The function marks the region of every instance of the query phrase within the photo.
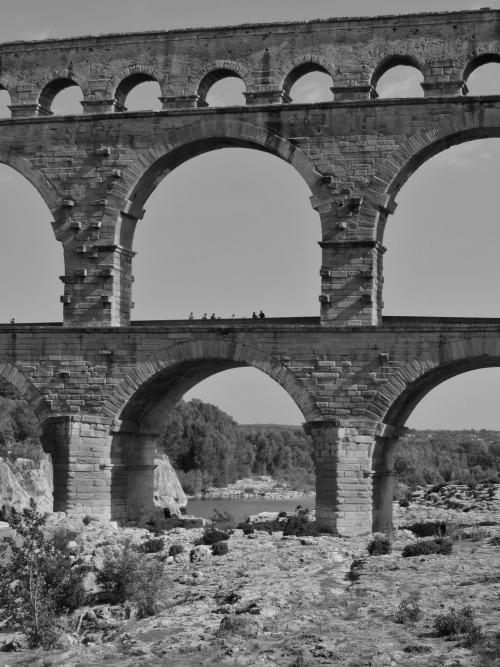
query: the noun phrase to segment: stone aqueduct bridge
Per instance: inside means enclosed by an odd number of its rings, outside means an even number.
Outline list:
[[[10,93],[12,118],[0,120],[0,160],[25,176],[43,197],[52,215],[54,236],[62,245],[65,264],[62,325],[0,325],[0,375],[10,381],[33,406],[44,428],[44,445],[55,463],[54,509],[124,519],[152,500],[153,456],[158,430],[167,410],[192,386],[218,371],[253,365],[282,385],[299,407],[316,446],[318,521],[347,535],[384,527],[391,519],[393,451],[409,414],[424,395],[441,382],[467,370],[500,365],[500,320],[382,318],[383,231],[400,187],[424,161],[449,146],[481,137],[500,137],[500,97],[467,97],[466,79],[477,66],[500,59],[500,11],[480,11],[320,21],[0,44],[0,85]],[[130,322],[134,231],[151,191],[172,169],[201,153],[230,146],[261,150],[283,159],[306,180],[321,224],[320,315],[317,319],[215,322]],[[415,66],[423,73],[423,99],[377,100],[377,80],[388,68],[401,63]],[[332,102],[293,105],[289,94],[294,81],[310,71],[327,72],[332,78]],[[206,93],[214,82],[230,75],[244,80],[246,107],[207,108]],[[162,112],[125,112],[126,96],[135,84],[154,79],[161,85]],[[54,117],[49,109],[57,92],[75,84],[83,90],[83,115]]]

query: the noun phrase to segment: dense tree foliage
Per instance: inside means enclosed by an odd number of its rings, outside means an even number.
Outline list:
[[[39,461],[43,454],[39,438],[41,431],[38,420],[26,401],[0,397],[0,457],[14,460],[18,458],[28,458]]]
[[[500,476],[500,432],[484,430],[478,431],[473,430],[455,431],[422,431],[410,430],[398,443],[395,459],[395,471],[399,481],[412,487],[451,481],[459,483],[470,484],[486,479],[496,480]]]
[[[182,483],[189,492],[196,492],[209,485],[222,486],[253,474],[278,476],[282,471],[313,471],[312,444],[301,427],[266,425],[239,425],[228,415],[215,406],[195,399],[187,403],[180,401],[169,413],[159,444],[159,449],[167,454],[178,471]]]

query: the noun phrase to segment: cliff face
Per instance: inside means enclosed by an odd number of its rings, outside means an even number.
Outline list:
[[[27,459],[18,459],[13,462],[0,457],[0,508],[5,507],[8,514],[10,507],[19,510],[28,506],[30,498],[34,498],[41,512],[51,512],[53,508],[53,481],[52,466],[50,456],[46,456],[39,464]],[[155,504],[161,507],[167,507],[173,514],[179,514],[179,507],[187,505],[187,499],[175,472],[167,456],[155,460]]]
[[[50,457],[46,457],[38,464],[28,459],[18,459],[14,462],[0,458],[0,507],[5,506],[8,512],[10,507],[19,510],[29,505],[30,498],[35,498],[40,512],[52,511],[53,505],[52,467]]]

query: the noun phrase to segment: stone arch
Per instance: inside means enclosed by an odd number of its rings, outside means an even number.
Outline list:
[[[333,78],[335,75],[335,67],[325,58],[318,55],[310,54],[294,58],[283,66],[282,71],[285,73],[279,82],[279,87],[282,88],[286,96],[289,97],[291,89],[298,79],[307,74],[314,72],[321,72],[329,75]]]
[[[390,52],[392,53],[387,53],[379,59],[370,63],[372,74],[371,72],[370,83],[375,90],[377,83],[384,74],[394,67],[403,65],[412,67],[420,71],[425,78],[429,72],[429,68],[426,62],[416,55],[412,53],[401,53],[397,51]]]
[[[34,385],[30,379],[15,366],[5,359],[0,356],[0,376],[15,387],[24,400],[26,400],[41,422],[52,414],[52,410],[40,392]]]
[[[479,47],[469,54],[469,57],[464,66],[462,77],[464,82],[466,83],[470,76],[477,68],[490,63],[500,63],[500,46],[496,44],[493,44],[487,47]]]
[[[282,159],[296,169],[308,185],[317,199],[327,203],[333,199],[323,176],[305,153],[290,142],[265,129],[235,120],[225,118],[223,122],[209,118],[173,131],[137,156],[136,160],[123,172],[122,183],[110,192],[110,200],[114,199],[114,208],[135,220],[142,217],[144,203],[164,177],[171,171],[193,157],[219,148],[230,147],[245,147],[264,151]],[[117,231],[121,245],[130,244],[132,234],[118,225]]]
[[[8,77],[4,76],[0,76],[0,90],[6,90],[9,94],[12,100],[16,93],[16,85],[11,82]]]
[[[146,65],[133,65],[123,69],[113,77],[110,93],[115,100],[118,106],[125,108],[125,102],[128,95],[134,87],[144,82],[152,81],[159,82],[159,75],[156,68]]]
[[[500,111],[494,108],[480,108],[442,120],[414,134],[396,148],[381,164],[372,178],[361,203],[359,215],[359,220],[364,220],[364,225],[371,221],[373,228],[373,238],[382,241],[388,214],[395,210],[395,198],[401,188],[414,172],[429,159],[449,147],[477,139],[500,137]]]
[[[500,366],[500,340],[495,337],[462,339],[441,345],[412,359],[400,367],[379,390],[376,397],[368,407],[366,413],[372,420],[376,419],[391,427],[401,429],[413,410],[426,394],[443,382],[462,373],[483,368]]]
[[[81,89],[84,98],[89,94],[87,81],[76,75],[71,66],[64,70],[53,70],[51,74],[44,77],[39,81],[38,86],[40,92],[38,98],[38,103],[45,113],[50,112],[53,101],[57,94],[68,87],[77,86]]]
[[[246,68],[238,62],[227,60],[218,60],[205,66],[194,76],[195,84],[195,92],[198,96],[198,106],[206,106],[206,98],[210,89],[216,82],[225,78],[231,77],[240,78],[244,83],[247,91],[252,84],[252,77]]]
[[[41,196],[54,216],[58,210],[61,204],[60,196],[52,184],[30,161],[11,148],[0,144],[0,162],[11,167],[27,179],[35,188]],[[51,221],[55,233],[57,225],[55,221]]]
[[[184,379],[187,374],[185,368],[191,369],[201,363],[208,363],[201,377],[193,378],[191,386],[187,383],[188,389],[216,372],[232,368],[250,366],[262,371],[285,389],[301,411],[306,421],[321,420],[322,416],[316,403],[303,383],[279,360],[247,344],[220,339],[190,341],[174,345],[152,356],[133,369],[113,390],[113,395],[108,398],[101,411],[103,416],[133,422],[142,419],[145,414],[145,401],[149,400],[148,392],[153,389],[156,394],[162,387],[162,372],[170,388],[172,375],[167,378],[169,371],[181,370]],[[180,396],[176,395],[175,402],[188,390],[183,388]],[[217,365],[209,365],[214,361]]]

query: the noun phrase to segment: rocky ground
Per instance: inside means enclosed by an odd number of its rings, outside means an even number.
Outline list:
[[[165,534],[165,546],[161,553],[148,555],[147,559],[163,558],[168,585],[164,609],[154,617],[136,621],[127,606],[98,605],[78,610],[68,622],[64,648],[57,651],[7,651],[22,646],[22,638],[4,630],[0,635],[0,665],[43,667],[62,665],[66,667],[164,665],[171,667],[203,665],[304,667],[320,665],[351,667],[490,667],[500,664],[500,494],[499,487],[474,489],[447,486],[432,493],[416,492],[406,508],[395,505],[395,523],[398,528],[392,532],[393,552],[387,555],[369,556],[366,548],[372,537],[342,538],[324,535],[319,537],[283,537],[282,532],[245,534],[239,529],[230,537],[228,555],[213,556],[208,547],[193,547],[204,530],[177,528]],[[106,545],[125,537],[139,543],[151,535],[144,528],[119,528],[95,521],[87,526],[73,524],[80,533],[73,548],[79,557],[98,564]],[[419,521],[447,521],[448,531],[453,525],[455,538],[452,554],[402,558],[403,546],[416,540],[414,534],[404,527]],[[437,615],[471,606],[476,624],[481,627],[483,638],[467,648],[464,636],[439,637],[433,625]],[[396,614],[401,601],[410,599],[422,609],[422,618],[413,624],[396,623]],[[183,544],[185,551],[174,558],[167,556],[171,544]],[[67,524],[65,517],[53,514],[52,525]]]

